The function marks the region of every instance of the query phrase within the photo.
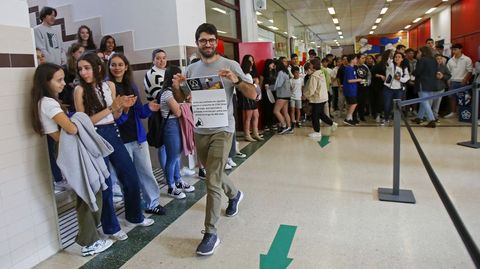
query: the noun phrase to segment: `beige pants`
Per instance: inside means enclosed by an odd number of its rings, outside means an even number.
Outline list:
[[[218,133],[206,135],[195,134],[195,139],[198,157],[201,163],[204,164],[206,171],[207,197],[205,224],[205,232],[216,234],[216,229],[215,225],[219,218],[221,210],[222,199],[222,191],[229,199],[233,199],[237,195],[238,190],[233,183],[227,176],[224,171],[224,169],[232,143],[233,134],[226,132],[220,132]]]

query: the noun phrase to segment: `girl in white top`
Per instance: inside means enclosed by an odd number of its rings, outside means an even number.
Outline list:
[[[63,90],[66,84],[64,80],[65,74],[60,66],[50,63],[46,63],[40,65],[35,72],[34,77],[34,82],[31,93],[32,125],[34,131],[40,135],[48,135],[56,141],[59,141],[60,135],[59,127],[63,129],[69,134],[73,135],[77,133],[77,127],[70,120],[66,114],[66,109],[60,103],[58,96]],[[99,253],[107,249],[112,245],[113,241],[100,239],[97,229],[97,221],[100,215],[101,209],[101,203],[98,205],[99,209],[97,212],[92,212],[87,204],[77,195],[77,204],[76,208],[78,221],[79,231],[75,242],[82,246],[82,256],[92,255]],[[101,199],[101,192],[97,192],[97,200]]]
[[[110,162],[116,170],[118,178],[123,188],[125,204],[125,219],[133,226],[151,226],[154,222],[152,219],[144,218],[142,210],[138,175],[134,165],[120,137],[119,131],[113,119],[120,117],[122,113],[128,113],[129,108],[136,102],[136,98],[132,95],[128,96],[116,96],[115,85],[112,81],[103,81],[105,74],[104,66],[101,59],[94,53],[86,53],[80,57],[77,63],[80,85],[75,88],[74,97],[76,112],[84,112],[89,115],[99,134],[113,146],[114,152],[107,157]],[[104,233],[117,240],[124,240],[129,237],[122,231],[116,216],[113,200],[112,185],[111,178],[107,178],[106,183],[109,187],[103,193],[102,226]]]

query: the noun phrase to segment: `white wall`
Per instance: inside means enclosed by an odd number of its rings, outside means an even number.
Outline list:
[[[46,138],[34,134],[30,125],[30,107],[29,98],[33,75],[34,67],[13,68],[3,66],[0,70],[0,79],[2,86],[0,93],[0,114],[9,116],[0,119],[0,186],[0,263],[0,268],[30,268],[54,254],[60,249],[58,234],[57,215],[52,187],[52,178],[49,171],[48,158],[46,147]],[[29,21],[27,1],[11,0],[2,0],[3,14],[0,18],[0,53],[34,55],[33,36]]]
[[[451,8],[449,5],[447,8],[439,12],[434,14],[431,18],[431,36],[435,41],[438,40],[444,39],[445,40],[445,44],[451,44]]]
[[[134,42],[135,50],[163,47],[174,45],[195,45],[194,40],[194,34],[197,26],[206,21],[204,1],[198,0],[144,0],[136,2],[129,0],[84,0],[80,1],[66,0],[47,0],[48,5],[55,7],[72,4],[72,13],[74,21],[82,20],[94,17],[100,17],[103,34],[109,34],[122,32],[132,30],[134,33]]]
[[[253,1],[240,1],[240,8],[241,24],[242,38],[242,42],[253,42],[257,41],[259,36],[258,31],[257,20],[257,16],[254,8]]]

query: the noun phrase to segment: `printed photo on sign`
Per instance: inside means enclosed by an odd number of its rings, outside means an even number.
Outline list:
[[[207,76],[209,77],[205,77],[193,78],[187,79],[187,84],[191,91],[204,90],[224,89],[223,82],[220,76]]]
[[[225,91],[223,82],[220,76],[209,76],[205,77],[190,78],[185,81],[191,91],[192,97],[192,108],[195,128],[219,128],[228,126],[228,112],[226,92]]]

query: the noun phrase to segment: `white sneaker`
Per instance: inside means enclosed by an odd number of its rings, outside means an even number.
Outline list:
[[[380,115],[377,115],[376,118],[376,123],[381,123],[382,121]]]
[[[231,170],[232,169],[232,165],[231,167],[227,162],[225,165],[225,170]]]
[[[321,138],[322,136],[321,132],[312,132],[314,133],[310,133],[308,136],[311,138]]]
[[[191,169],[190,169],[187,167],[183,167],[180,172],[181,176],[191,176],[195,175],[195,171]]]
[[[123,241],[127,239],[128,239],[128,235],[122,230],[121,230],[116,233],[109,235],[109,238],[117,241]]]
[[[187,193],[191,193],[191,192],[195,191],[195,187],[190,185],[182,180],[183,181],[181,181],[176,184],[176,188],[179,189],[180,189]]]
[[[452,112],[448,114],[443,117],[447,119],[456,117],[456,113]]]
[[[335,122],[334,121],[331,127],[330,126],[331,132],[335,132],[337,130],[338,126],[339,125]]]
[[[105,240],[101,239],[99,240],[98,240],[91,245],[89,246],[84,246],[81,251],[83,256],[96,255],[94,254],[100,253],[112,246],[113,242],[112,240],[106,239]]]
[[[56,191],[65,191],[71,189],[71,187],[65,179],[64,179],[60,181],[54,181],[54,187]]]
[[[227,163],[229,165],[232,167],[236,167],[238,165],[231,159],[233,158],[228,158]]]
[[[168,192],[167,190],[168,195],[176,199],[182,199],[186,198],[185,192],[184,194],[181,190],[177,189],[179,188],[173,187],[175,188],[168,188]]]
[[[118,196],[114,195],[112,199],[114,200],[112,201],[116,204],[117,203],[119,203],[123,201],[123,196]]]
[[[127,226],[132,228],[135,227],[139,226],[143,227],[147,227],[152,225],[156,222],[152,219],[148,218],[144,218],[143,222],[139,223],[131,223],[127,221]]]

